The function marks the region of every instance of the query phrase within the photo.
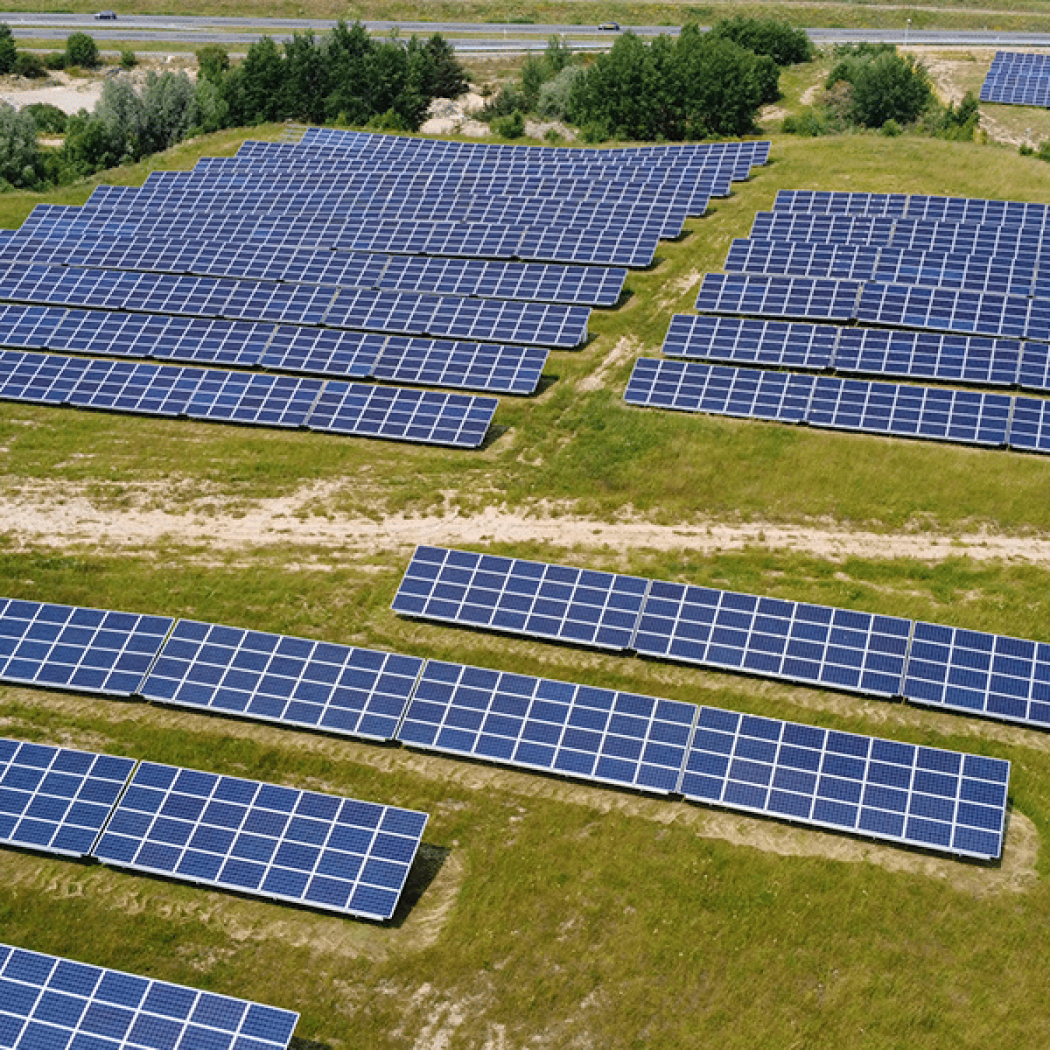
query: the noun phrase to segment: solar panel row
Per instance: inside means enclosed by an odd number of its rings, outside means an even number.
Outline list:
[[[831,607],[662,581],[593,573],[567,567],[421,545],[414,554],[392,605],[400,614],[582,644],[608,645],[608,639],[594,640],[581,635],[575,626],[580,610],[596,604],[595,589],[607,594],[644,592],[644,601],[632,604],[634,620],[625,619],[619,649],[645,655],[887,697],[901,697],[919,704],[949,707],[1041,727],[1050,726],[1050,645],[1042,643]],[[534,595],[530,602],[549,619],[537,631],[529,620],[504,616],[531,611],[520,601],[520,580],[578,580]],[[566,625],[561,633],[549,629],[551,621]]]
[[[0,399],[155,415],[268,426],[301,427],[324,432],[474,448],[483,442],[497,405],[495,398],[253,373],[0,351]]]
[[[1034,296],[1047,290],[1049,273],[1038,269],[1033,259],[1015,254],[1007,255],[976,256],[968,252],[917,251],[905,247],[782,240],[736,239],[731,246],[725,267],[729,272],[825,277],[963,289],[981,293],[992,292],[1020,296]]]
[[[980,90],[980,101],[1045,107],[1050,106],[1050,57],[1041,54],[998,51],[995,56]]]
[[[0,842],[152,872],[375,919],[387,919],[393,914],[426,823],[426,814],[254,781],[64,748],[0,739]]]
[[[1047,401],[986,392],[876,382],[828,376],[727,367],[680,360],[657,360],[642,358],[638,360],[624,396],[627,402],[638,406],[764,419],[815,426],[1047,453],[1045,426]]]
[[[553,303],[526,302],[308,285],[30,264],[12,264],[0,269],[0,300],[190,316],[278,322],[435,337],[572,348],[586,341],[589,308]]]
[[[875,193],[857,193],[846,191],[778,190],[774,204],[774,211],[824,212],[851,215],[883,215],[971,224],[992,224],[1008,226],[1044,225],[1050,217],[1050,206],[1040,203],[940,196]]]
[[[536,225],[498,226],[452,222],[436,223],[404,222],[377,219],[349,222],[335,215],[265,217],[257,214],[202,214],[188,217],[166,212],[139,218],[78,215],[76,208],[37,207],[20,229],[24,234],[50,238],[57,230],[63,238],[75,233],[90,234],[99,240],[169,237],[174,224],[187,238],[264,243],[272,246],[330,248],[349,251],[516,260],[557,263],[579,263],[612,266],[645,267],[651,265],[659,240],[659,231],[614,227],[592,229],[585,226],[553,228]]]
[[[196,1050],[287,1050],[299,1017],[295,1012],[14,947],[0,943],[0,1030],[3,1046],[16,1050],[109,1050],[113,1047]]]
[[[273,248],[266,245],[180,239],[126,239],[99,243],[95,237],[76,235],[68,240],[15,237],[0,245],[0,263],[42,263],[119,270],[143,270],[177,274],[365,288],[378,290],[607,306],[615,305],[622,292],[627,270],[602,267],[577,267],[478,260],[374,255],[308,248]]]
[[[1050,390],[1050,377],[1047,373],[1048,347],[1044,344],[962,335],[883,328],[863,328],[710,315],[673,315],[662,349],[670,357],[773,367],[867,375],[898,376],[983,386],[1017,386],[1035,390]]]
[[[807,320],[847,322],[853,320],[874,325],[916,328],[1050,343],[1050,301],[1028,299],[1024,297],[946,288],[822,278],[748,274],[707,274],[704,278],[696,303],[698,311],[717,314],[736,314]]]
[[[328,329],[106,311],[0,304],[0,345],[30,349],[49,349],[91,355],[266,369],[279,372],[360,379],[375,378],[393,382],[526,395],[535,392],[549,355],[545,348],[433,340]]]

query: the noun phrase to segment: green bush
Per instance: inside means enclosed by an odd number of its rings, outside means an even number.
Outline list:
[[[890,137],[895,137],[899,136],[903,133],[903,129],[897,121],[891,118],[884,122],[880,129],[881,134]]]
[[[551,79],[546,81],[540,89],[535,112],[548,119],[564,119],[567,115],[574,85],[579,78],[586,73],[582,66],[567,66]]]
[[[521,138],[525,132],[525,123],[524,116],[519,110],[507,116],[498,118],[492,122],[492,127],[495,133],[504,139],[514,139]]]
[[[40,56],[30,52],[21,51],[17,53],[13,72],[17,75],[29,79],[38,79],[46,77],[48,72]]]
[[[741,47],[754,53],[772,58],[780,67],[809,61],[814,57],[815,49],[805,30],[795,28],[779,20],[749,18],[742,15],[716,22],[707,35],[715,38],[729,40]]]
[[[126,48],[121,51],[120,58],[120,65],[122,69],[129,70],[135,68],[138,64],[138,60],[133,50]]]
[[[100,63],[99,53],[97,45],[93,38],[84,32],[76,32],[67,37],[65,49],[65,67],[78,67],[86,69],[96,69]]]
[[[8,185],[21,188],[36,188],[44,181],[45,167],[44,155],[38,142],[37,124],[30,113],[16,110],[6,103],[0,103],[0,180]]]
[[[198,66],[199,80],[205,80],[216,84],[220,83],[223,77],[230,68],[230,57],[228,53],[220,44],[207,44],[196,51]]]
[[[64,52],[49,52],[43,56],[42,61],[46,69],[55,71],[64,69],[66,64],[66,57]]]
[[[47,103],[34,103],[24,107],[24,111],[32,117],[39,132],[47,134],[63,134],[67,128],[68,117],[62,110],[55,106]]]

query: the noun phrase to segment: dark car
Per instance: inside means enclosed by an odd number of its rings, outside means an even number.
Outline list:
[[[619,23],[612,21],[600,23],[598,29],[602,31],[619,31],[621,28]]]
[[[111,10],[98,11],[94,16],[96,20],[116,20],[117,16],[116,12]]]

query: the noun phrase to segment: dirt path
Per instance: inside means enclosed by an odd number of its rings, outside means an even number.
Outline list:
[[[23,484],[20,494],[0,495],[0,530],[19,548],[155,549],[158,543],[223,551],[274,546],[337,550],[343,555],[401,552],[422,543],[455,546],[498,540],[505,543],[541,542],[559,548],[683,550],[710,553],[754,547],[803,552],[837,561],[852,556],[877,559],[906,558],[934,562],[953,557],[1014,562],[1050,568],[1050,537],[975,533],[953,535],[924,531],[886,534],[820,523],[788,525],[761,522],[733,523],[700,519],[669,527],[633,515],[612,523],[584,517],[542,503],[522,509],[488,508],[475,515],[406,516],[398,513],[378,520],[316,512],[336,491],[329,485],[306,486],[288,498],[261,500],[245,511],[223,514],[212,499],[178,510],[108,507],[67,486],[57,499],[48,485],[35,488]]]

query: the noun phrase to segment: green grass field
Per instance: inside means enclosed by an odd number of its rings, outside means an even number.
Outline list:
[[[1050,1039],[1047,859],[1040,845],[1050,830],[1050,741],[1043,733],[872,700],[404,620],[388,608],[416,539],[885,612],[1049,641],[1050,459],[627,408],[621,396],[635,357],[657,352],[673,313],[690,309],[698,282],[782,187],[922,192],[1050,202],[1050,166],[1005,148],[863,134],[819,141],[779,136],[771,125],[772,162],[661,251],[653,269],[630,275],[623,305],[593,314],[590,343],[577,352],[552,353],[544,391],[532,400],[502,399],[494,437],[479,453],[0,404],[0,594],[176,615],[533,673],[1006,758],[1013,762],[1010,821],[1002,863],[975,864],[619,791],[317,735],[57,692],[0,687],[2,734],[142,757],[423,809],[431,814],[421,861],[394,922],[379,926],[16,851],[0,851],[0,926],[3,941],[300,1010],[297,1050],[486,1050],[674,1048],[1034,1048]],[[199,155],[233,152],[243,132],[189,143],[152,164],[187,169]],[[0,198],[0,225],[16,226],[40,198],[13,193]],[[842,547],[765,542],[765,531],[826,534]],[[705,542],[705,529],[748,533],[746,546]],[[91,190],[83,185],[46,199],[79,204]],[[850,546],[861,534],[876,536],[875,550]],[[141,182],[144,167],[105,180]],[[1014,551],[989,557],[980,538]]]

